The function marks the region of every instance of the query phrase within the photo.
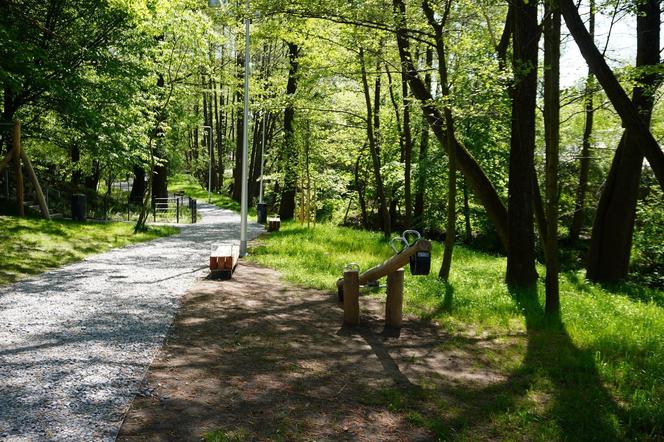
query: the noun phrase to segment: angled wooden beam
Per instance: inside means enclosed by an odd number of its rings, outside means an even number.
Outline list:
[[[21,163],[21,125],[20,121],[16,121],[13,130],[13,146],[17,180],[17,195],[18,213],[21,217],[25,216],[24,199],[24,187]]]
[[[50,215],[48,207],[41,187],[33,167],[25,151],[26,150],[21,150],[20,155],[33,186],[35,190],[42,215],[45,219],[50,220]]]

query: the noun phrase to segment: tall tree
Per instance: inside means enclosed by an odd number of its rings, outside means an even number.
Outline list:
[[[427,157],[429,142],[429,127],[425,110],[422,110],[422,125],[420,142],[418,156],[418,168],[413,217],[414,225],[419,228],[423,228],[424,206],[424,200],[427,172],[426,174]],[[431,95],[432,80],[431,71],[433,64],[433,49],[427,45],[424,65],[426,70],[424,78],[424,86],[429,95]],[[402,73],[408,80],[408,71],[402,71]]]
[[[403,0],[392,0],[396,17],[396,37],[401,61],[406,67],[409,83],[413,96],[419,101],[428,123],[437,139],[446,150],[455,149],[456,160],[459,168],[486,210],[503,245],[507,246],[507,211],[495,188],[484,171],[463,144],[455,137],[453,145],[447,145],[447,135],[444,128],[444,117],[434,102],[431,92],[427,88],[419,75],[410,50],[410,45],[406,22],[406,8]]]
[[[513,4],[513,67],[515,78],[512,90],[512,124],[509,166],[508,205],[508,250],[506,280],[509,286],[527,288],[534,287],[537,277],[535,267],[533,215],[535,125],[535,115],[537,92],[538,45],[539,33],[537,15],[538,1],[516,0]]]
[[[597,209],[593,226],[590,249],[587,261],[587,278],[597,282],[615,282],[625,277],[628,271],[640,179],[644,156],[642,145],[643,141],[637,128],[628,127],[623,134],[615,154]],[[633,91],[632,103],[638,109],[641,119],[649,124],[654,104],[654,92],[661,83],[663,77],[651,68],[660,63],[659,48],[654,42],[658,42],[660,37],[660,0],[648,0],[637,2],[637,53],[636,66],[640,68],[636,86]]]
[[[444,37],[445,26],[452,7],[452,0],[447,0],[439,21],[434,11],[427,0],[422,0],[422,8],[430,26],[435,32],[435,47],[438,58],[438,70],[442,97],[444,101],[443,110],[445,121],[445,142],[448,147],[448,188],[447,217],[445,239],[445,245],[443,259],[439,273],[439,278],[448,281],[456,236],[456,149],[452,148],[455,142],[455,123],[451,105],[450,82],[448,74],[447,53]]]
[[[579,177],[579,181],[576,193],[574,213],[569,232],[569,239],[571,243],[577,242],[582,228],[585,217],[585,201],[589,175],[590,165],[590,154],[594,117],[594,78],[592,72],[589,67],[586,79],[584,98],[585,118],[580,159]],[[595,0],[590,0],[589,9],[589,19],[588,26],[590,35],[594,42],[595,32]]]
[[[546,211],[547,225],[545,242],[546,252],[546,277],[545,284],[546,294],[545,309],[547,313],[554,313],[558,311],[560,306],[559,295],[558,222],[558,177],[560,113],[560,39],[561,17],[557,5],[557,0],[545,0],[545,21],[544,44],[544,112],[546,155]]]
[[[364,48],[360,47],[359,52],[359,61],[361,69],[362,83],[365,101],[367,118],[366,121],[367,140],[372,161],[376,190],[379,206],[379,215],[381,219],[383,233],[387,238],[391,232],[391,226],[381,169],[381,164],[380,147],[378,135],[376,131],[379,127],[380,119],[379,113],[380,89],[380,81],[378,77],[375,82],[374,93],[374,104],[372,107],[371,96],[367,73]],[[380,77],[380,70],[375,74]]]
[[[560,10],[567,26],[588,65],[601,85],[619,116],[624,127],[631,132],[636,144],[648,161],[662,189],[664,189],[664,154],[649,129],[648,125],[643,120],[636,105],[629,98],[627,94],[616,78],[606,61],[596,46],[579,15],[577,8],[572,0],[560,0]],[[654,7],[659,8],[659,2],[654,2]]]
[[[287,101],[284,113],[284,145],[282,149],[281,155],[284,177],[284,184],[281,193],[281,201],[279,212],[282,221],[294,218],[297,181],[298,177],[298,159],[294,128],[295,110],[294,98],[297,91],[300,49],[296,43],[287,42],[288,50],[289,67],[286,94]]]

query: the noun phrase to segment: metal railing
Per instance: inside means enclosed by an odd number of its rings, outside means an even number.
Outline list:
[[[152,206],[153,222],[157,223],[157,219],[168,221],[180,223],[181,219],[188,214],[191,218],[191,223],[197,223],[197,201],[190,197],[186,197],[183,195],[175,195],[163,198],[152,198]]]

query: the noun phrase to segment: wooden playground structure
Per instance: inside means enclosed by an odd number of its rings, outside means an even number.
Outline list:
[[[353,263],[346,266],[343,272],[343,277],[336,282],[340,302],[343,302],[343,324],[354,326],[360,324],[359,291],[360,287],[387,276],[386,292],[387,296],[385,310],[385,323],[387,327],[402,327],[403,294],[405,267],[409,263],[412,275],[426,275],[430,272],[431,242],[421,238],[418,232],[410,230],[404,232],[403,236],[393,238],[390,244],[395,252],[394,256],[379,265],[360,273],[359,265]],[[417,234],[418,238],[411,245],[406,238],[410,233]],[[399,252],[394,245],[395,240],[405,245]]]
[[[0,162],[0,173],[13,161],[16,169],[16,187],[18,211],[19,216],[25,216],[25,196],[23,172],[23,166],[33,185],[42,216],[46,219],[50,219],[50,213],[43,192],[31,162],[25,151],[21,145],[21,124],[18,120],[12,123],[0,123],[0,124],[13,126],[11,138],[12,144],[6,155]]]

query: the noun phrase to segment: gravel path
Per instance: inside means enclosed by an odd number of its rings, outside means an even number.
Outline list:
[[[184,227],[179,235],[111,251],[19,283],[0,288],[0,440],[114,440],[126,411],[139,386],[145,371],[160,347],[172,321],[180,299],[196,278],[205,275],[211,242],[231,242],[239,236],[239,215],[206,205],[198,205],[204,220],[198,224]],[[262,230],[262,226],[249,224],[249,238],[255,238]]]

